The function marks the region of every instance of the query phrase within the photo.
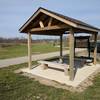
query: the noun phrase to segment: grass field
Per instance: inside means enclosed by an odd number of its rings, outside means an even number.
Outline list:
[[[10,58],[22,56],[26,56],[27,54],[27,44],[18,44],[14,45],[5,47],[1,47],[0,50],[0,59]],[[32,47],[32,54],[44,53],[57,51],[60,49],[58,47],[54,47],[52,44],[48,43],[39,43],[37,44],[33,44]]]
[[[15,74],[13,71],[19,68],[27,66],[27,64],[19,64],[21,65],[17,65],[9,66],[10,67],[0,69],[0,100],[100,100],[100,72],[95,78],[93,82],[94,82],[94,85],[89,87],[88,89],[81,93],[72,93],[66,90],[54,88],[55,87],[46,86],[41,84],[37,81],[33,80],[35,79],[30,79],[27,77],[23,76],[19,74]],[[37,62],[33,62],[34,64]]]

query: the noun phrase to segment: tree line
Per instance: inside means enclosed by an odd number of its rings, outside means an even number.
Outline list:
[[[22,38],[15,37],[17,38],[6,38],[0,37],[0,43],[27,43],[27,38],[21,37]],[[59,41],[59,37],[58,39],[37,39],[33,40],[32,38],[32,43],[37,43],[46,42],[50,42],[54,41],[55,42]],[[63,37],[63,39],[66,43],[66,40],[69,40],[67,39],[68,37],[67,38],[65,37],[67,36]],[[98,40],[100,40],[100,35],[98,35]],[[91,37],[91,40],[93,40],[93,37]]]

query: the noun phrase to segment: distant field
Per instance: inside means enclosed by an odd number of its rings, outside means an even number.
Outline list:
[[[9,46],[5,45],[2,47],[0,47],[0,59],[10,58],[14,57],[25,56],[27,55],[27,44],[17,44],[13,45],[7,45]],[[54,45],[50,43],[39,43],[37,44],[32,44],[32,54],[35,54],[44,53],[58,51],[59,49],[59,47],[52,46]]]

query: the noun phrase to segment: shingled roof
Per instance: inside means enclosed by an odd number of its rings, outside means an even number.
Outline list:
[[[55,15],[57,17],[58,17],[57,19],[60,21],[62,21],[62,20],[60,20],[60,19],[64,19],[66,21],[72,22],[73,24],[69,26],[75,27],[75,28],[78,28],[81,29],[82,28],[82,29],[85,29],[86,28],[86,30],[94,30],[94,32],[99,32],[100,30],[99,28],[97,28],[82,21],[67,16],[65,16],[61,14],[46,9],[41,7],[26,22],[19,30],[20,32],[23,32],[23,31],[31,22],[36,17],[36,14],[39,14],[39,12],[42,12],[42,13],[49,15],[49,16],[54,17],[52,15]],[[60,18],[60,19],[58,19],[58,18]],[[66,22],[65,23],[66,24]],[[51,15],[50,15],[51,14]],[[68,24],[68,23],[67,23]],[[75,25],[74,25],[75,24]]]

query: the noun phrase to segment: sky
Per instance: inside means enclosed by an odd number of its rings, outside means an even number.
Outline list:
[[[63,14],[67,16],[81,20],[87,23],[97,27],[100,28],[100,0],[0,0],[0,37],[8,38],[19,37],[26,37],[26,35],[22,33],[19,33],[19,29],[27,20],[39,7],[43,7],[50,10]],[[33,36],[34,39],[41,38],[47,38],[43,36]]]

